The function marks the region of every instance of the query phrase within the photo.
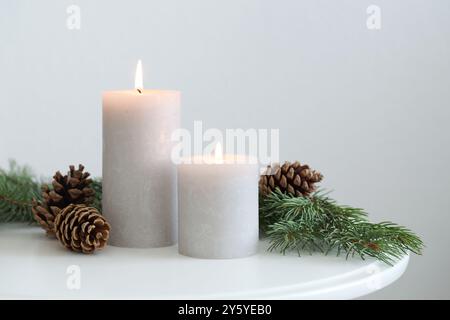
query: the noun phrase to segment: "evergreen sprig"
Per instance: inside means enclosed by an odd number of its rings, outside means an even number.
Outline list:
[[[302,250],[315,251],[320,251],[326,254],[333,250],[338,254],[345,253],[347,258],[358,254],[363,260],[367,256],[373,257],[390,265],[410,251],[420,255],[424,245],[418,236],[406,228],[390,222],[372,223],[368,221],[367,214],[363,209],[340,205],[335,201],[322,192],[317,192],[310,197],[296,197],[277,190],[269,195],[260,198],[260,224],[262,232],[270,241],[269,250],[284,252],[294,250],[300,254]]]
[[[95,193],[94,199],[92,205],[94,207],[100,212],[102,212],[102,179],[100,178],[94,178],[91,184],[92,189],[96,192]]]
[[[37,180],[29,167],[25,166],[20,166],[14,161],[10,159],[9,166],[9,170],[0,169],[0,223],[5,222],[33,222],[34,220],[31,210],[31,200],[34,198],[41,199],[40,184]]]

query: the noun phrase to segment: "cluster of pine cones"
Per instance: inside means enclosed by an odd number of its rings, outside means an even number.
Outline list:
[[[316,189],[316,183],[320,182],[323,178],[323,176],[320,172],[313,170],[307,165],[303,165],[297,161],[293,163],[286,162],[282,165],[277,163],[267,167],[260,177],[259,184],[259,191],[261,195],[265,196],[278,189],[282,192],[290,194],[294,196],[310,196]]]
[[[48,236],[55,236],[67,249],[78,252],[87,253],[91,253],[105,246],[109,237],[110,225],[96,208],[90,206],[94,199],[95,192],[91,185],[92,181],[88,172],[84,172],[84,166],[80,165],[76,170],[74,166],[70,166],[67,175],[62,175],[59,171],[54,174],[51,188],[47,185],[43,185],[42,190],[42,202],[34,199],[32,205],[32,211],[35,219],[46,232]]]

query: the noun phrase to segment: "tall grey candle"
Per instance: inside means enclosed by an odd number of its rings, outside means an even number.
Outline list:
[[[103,213],[111,225],[110,244],[114,246],[139,248],[168,246],[177,243],[177,185],[176,168],[170,158],[172,146],[171,137],[172,131],[180,127],[180,93],[176,91],[139,89],[126,91],[111,91],[103,93]]]

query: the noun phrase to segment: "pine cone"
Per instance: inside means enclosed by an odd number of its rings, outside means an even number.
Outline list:
[[[89,204],[93,203],[95,191],[90,187],[92,180],[88,178],[91,175],[87,172],[83,172],[84,166],[80,164],[77,171],[73,165],[70,165],[68,174],[63,176],[59,171],[55,173],[52,183],[53,187],[52,190],[46,183],[42,187],[42,201],[33,200],[32,209],[35,219],[46,231],[49,236],[55,235],[52,229],[54,225],[54,220],[57,214],[69,204]]]
[[[46,232],[48,236],[55,236],[54,227],[54,221],[56,216],[61,212],[60,208],[54,206],[48,207],[46,203],[33,199],[32,203],[32,207],[31,209],[35,219],[41,226]]]
[[[281,166],[277,163],[267,167],[265,171],[261,176],[259,182],[259,192],[263,195],[269,194],[278,187],[282,192],[286,192],[296,196],[309,196],[316,188],[315,183],[320,182],[323,177],[321,173],[310,169],[308,165],[302,165],[297,161],[293,163],[286,162]]]
[[[61,213],[55,218],[55,230],[57,239],[67,248],[73,251],[85,253],[92,253],[96,250],[102,249],[106,244],[109,238],[110,226],[109,224],[96,208],[80,205],[71,204],[61,211]]]
[[[84,166],[80,164],[78,170],[75,170],[75,166],[71,165],[68,174],[63,176],[58,170],[53,177],[52,183],[53,187],[51,190],[47,185],[43,185],[42,195],[45,203],[50,207],[55,206],[62,209],[71,204],[83,204],[90,205],[94,199],[95,192],[90,186],[92,180],[88,178],[91,175],[87,172],[83,172]]]

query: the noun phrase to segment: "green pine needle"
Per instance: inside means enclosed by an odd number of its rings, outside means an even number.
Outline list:
[[[269,250],[274,250],[284,253],[288,251],[295,251],[299,253],[304,250],[311,251],[319,251],[326,254],[333,250],[338,254],[345,253],[347,258],[356,255],[363,259],[367,256],[373,257],[390,265],[409,252],[421,254],[424,245],[420,238],[411,231],[403,227],[390,222],[370,223],[367,218],[367,214],[363,209],[340,205],[323,193],[318,192],[309,197],[297,197],[283,193],[278,190],[269,195],[260,198],[260,224],[263,235],[267,236],[270,242]]]

